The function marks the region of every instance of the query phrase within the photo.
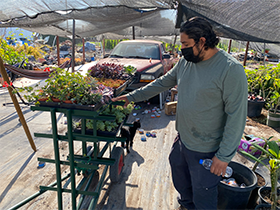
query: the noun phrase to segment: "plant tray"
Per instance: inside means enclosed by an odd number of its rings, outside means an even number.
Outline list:
[[[128,79],[127,79],[125,83],[124,83],[120,86],[118,88],[114,89],[114,97],[116,97],[122,93],[128,86],[130,86],[133,81],[134,77],[134,75],[133,75]]]
[[[37,101],[39,102],[39,106],[44,107],[49,107],[60,108],[73,109],[82,110],[95,111],[101,108],[102,106],[102,104],[100,103],[93,105],[83,105],[75,104],[71,104],[60,102],[53,102]]]

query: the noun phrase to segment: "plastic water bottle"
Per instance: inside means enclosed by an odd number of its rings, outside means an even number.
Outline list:
[[[210,170],[212,164],[212,160],[210,159],[200,159],[199,162],[199,164],[203,165],[205,169]],[[230,177],[231,177],[231,176],[233,172],[232,168],[228,166],[227,166],[225,175],[223,176],[227,178]]]

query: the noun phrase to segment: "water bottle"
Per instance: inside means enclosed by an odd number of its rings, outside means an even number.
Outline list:
[[[203,165],[205,169],[210,170],[212,164],[212,160],[210,159],[200,159],[199,162],[199,164]],[[228,166],[227,166],[225,175],[223,176],[226,177],[231,177],[231,176],[233,172],[232,168]]]

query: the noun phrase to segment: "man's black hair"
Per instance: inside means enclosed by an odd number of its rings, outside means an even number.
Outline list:
[[[203,37],[206,39],[206,42],[204,46],[206,51],[209,48],[214,48],[219,42],[219,38],[217,38],[216,34],[213,29],[210,23],[205,19],[201,17],[194,17],[190,19],[183,24],[180,29],[180,33],[185,33],[190,39],[194,39],[195,43],[198,43],[200,38]]]

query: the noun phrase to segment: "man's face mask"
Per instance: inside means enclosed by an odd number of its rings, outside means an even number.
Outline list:
[[[193,48],[196,44],[194,46],[182,49],[181,50],[182,54],[187,61],[195,63],[201,62],[200,61],[204,58],[200,57],[199,56],[201,52],[203,50],[201,49],[196,57],[193,53]]]

